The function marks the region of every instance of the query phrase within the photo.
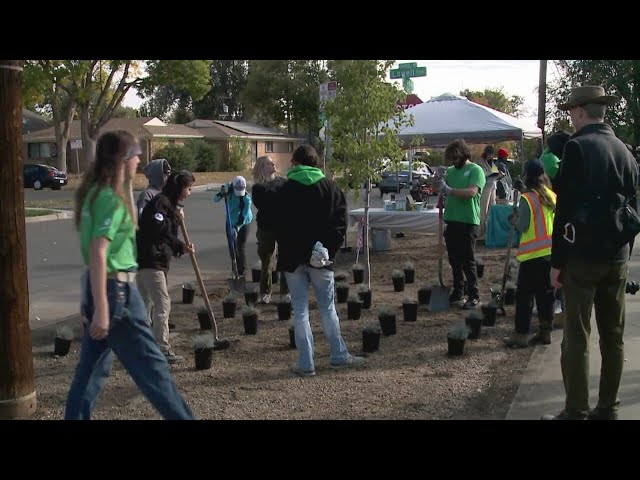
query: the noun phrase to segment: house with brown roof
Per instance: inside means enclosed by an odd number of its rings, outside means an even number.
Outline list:
[[[266,155],[272,158],[279,172],[286,172],[290,167],[291,156],[294,149],[304,141],[304,137],[293,137],[275,129],[248,122],[197,119],[184,125],[201,133],[207,142],[218,145],[222,154],[221,165],[228,164],[233,139],[238,139],[247,142],[250,148],[250,152],[246,159],[246,167],[253,167],[257,158]]]
[[[138,137],[142,148],[141,163],[146,164],[152,159],[156,150],[167,143],[182,144],[189,139],[203,139],[203,134],[197,130],[181,125],[166,124],[156,117],[141,117],[137,118],[111,118],[100,132],[120,130],[127,130]],[[25,163],[38,163],[57,166],[57,159],[54,127],[50,127],[23,135],[23,157]],[[84,172],[87,167],[84,152],[81,146],[80,120],[74,120],[71,126],[69,140],[67,147],[67,170],[72,173]]]

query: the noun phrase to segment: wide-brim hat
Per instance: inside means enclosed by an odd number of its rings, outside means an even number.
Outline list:
[[[582,86],[573,88],[568,101],[559,105],[558,108],[563,111],[566,111],[572,108],[589,104],[596,104],[611,105],[615,103],[620,99],[617,96],[605,95],[605,91],[603,87],[599,86]]]

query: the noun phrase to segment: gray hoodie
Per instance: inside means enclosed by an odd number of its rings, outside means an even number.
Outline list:
[[[166,182],[167,177],[171,171],[171,167],[166,159],[157,159],[152,161],[144,167],[143,172],[149,181],[149,184],[147,188],[141,192],[137,200],[138,217],[140,217],[145,206],[154,196],[161,192]]]

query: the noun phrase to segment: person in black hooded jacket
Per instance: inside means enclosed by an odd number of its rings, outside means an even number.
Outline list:
[[[185,358],[174,353],[169,343],[169,329],[168,322],[171,306],[168,290],[167,278],[171,257],[194,252],[193,244],[186,244],[178,238],[179,222],[179,215],[183,215],[180,204],[191,194],[191,187],[195,180],[191,172],[184,170],[170,175],[161,193],[152,198],[145,207],[139,219],[139,230],[137,236],[138,266],[137,283],[149,314],[149,320],[152,324],[154,336],[169,363],[177,363]]]

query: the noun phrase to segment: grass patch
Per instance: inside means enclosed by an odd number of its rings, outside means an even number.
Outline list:
[[[228,182],[232,180],[235,176],[240,175],[244,176],[249,182],[252,178],[251,171],[244,171],[242,172],[193,172],[196,180],[194,186],[204,185],[206,184]],[[145,189],[148,185],[148,179],[141,173],[137,173],[134,179],[133,188],[134,191],[139,191]],[[68,185],[62,188],[65,190],[75,190],[79,185],[82,177],[74,174],[68,174]]]
[[[47,200],[25,201],[25,208],[33,208],[56,209],[73,209],[73,199],[53,199],[51,200]]]
[[[55,213],[53,210],[45,209],[26,209],[25,212],[25,217],[29,218],[30,217],[34,217],[47,215]]]

